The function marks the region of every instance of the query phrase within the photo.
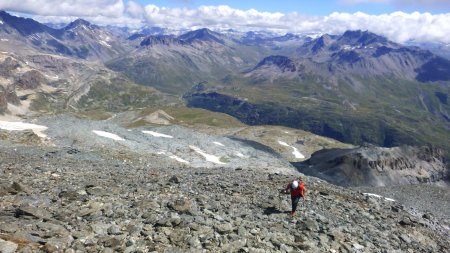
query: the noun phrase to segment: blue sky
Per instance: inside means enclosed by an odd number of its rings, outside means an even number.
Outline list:
[[[226,0],[228,1],[220,0],[138,0],[143,5],[153,4],[162,7],[171,7],[169,8],[179,7],[196,8],[202,5],[227,5],[233,8],[240,9],[255,9],[259,11],[279,12],[288,13],[294,11],[302,15],[317,16],[321,16],[328,15],[333,12],[343,12],[354,13],[359,11],[364,13],[376,15],[400,11],[409,13],[417,11],[420,12],[427,12],[435,14],[442,13],[446,13],[450,12],[450,0],[371,0]]]

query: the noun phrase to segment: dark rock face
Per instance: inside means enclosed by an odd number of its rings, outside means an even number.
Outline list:
[[[363,147],[355,149],[345,150],[322,150],[312,155],[310,159],[303,164],[299,164],[300,170],[306,174],[317,176],[333,183],[344,186],[388,186],[403,185],[425,183],[430,183],[447,180],[450,172],[445,163],[444,154],[442,150],[426,146],[420,147],[403,146],[394,148]]]
[[[43,81],[45,81],[45,77],[38,71],[36,70],[33,70],[26,72],[20,77],[16,80],[15,85],[17,87],[23,89],[35,89],[40,86]]]
[[[291,72],[295,72],[296,71],[296,67],[294,62],[288,57],[284,56],[270,56],[265,58],[254,68],[256,69],[266,65],[274,65],[278,67],[283,72],[287,72],[287,71]]]
[[[434,57],[434,58],[430,60],[422,66],[417,70],[417,75],[416,79],[419,81],[423,82],[434,81],[446,81],[450,80],[450,61],[444,58],[440,57]]]
[[[20,101],[12,87],[13,86],[7,86],[9,87],[5,88],[2,86],[0,86],[0,113],[6,111],[7,107],[7,103],[18,104],[20,103]]]
[[[1,86],[0,87],[0,113],[5,111],[7,108],[7,93],[5,89]]]
[[[178,39],[173,36],[165,35],[154,35],[156,36],[151,35],[153,36],[148,36],[148,37],[141,41],[140,46],[145,46],[164,45],[168,46],[171,45],[183,45],[187,44],[183,41]]]
[[[10,77],[13,73],[13,70],[18,69],[16,68],[20,67],[20,63],[14,59],[10,57],[8,57],[1,63],[0,64],[0,76],[6,77],[6,78]]]
[[[372,44],[377,44],[375,43],[383,44],[389,42],[386,38],[367,31],[355,30],[357,31],[346,31],[338,40],[339,43],[353,45],[359,45],[366,46]]]

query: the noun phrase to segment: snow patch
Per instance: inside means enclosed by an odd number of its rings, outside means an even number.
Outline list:
[[[190,164],[189,162],[175,155],[173,155],[169,156],[169,157],[181,163]]]
[[[278,141],[279,144],[283,146],[289,147],[291,146],[286,143],[287,142],[279,141]]]
[[[223,164],[221,165],[227,164],[222,162],[221,162],[219,157],[212,155],[206,153],[199,148],[191,145],[190,148],[196,152],[204,157],[207,161],[212,162],[218,164]]]
[[[6,42],[10,40],[7,39],[0,39],[1,41]]]
[[[224,147],[225,145],[219,142],[212,142],[215,144],[219,146],[220,146]]]
[[[99,43],[107,47],[111,47],[112,46],[105,41],[101,40],[100,39]]]
[[[293,154],[295,158],[299,159],[303,159],[306,157],[301,153],[300,153],[298,149],[295,147],[291,146],[285,142],[281,141],[278,141],[279,144],[283,146],[290,147],[293,149],[292,155]]]
[[[32,130],[40,137],[45,137],[47,136],[41,132],[44,131],[48,129],[49,128],[45,126],[28,123],[20,122],[0,121],[0,129],[6,130],[9,131],[15,131]]]
[[[171,138],[173,138],[173,136],[168,135],[152,131],[142,131],[143,133],[151,135],[155,137]]]
[[[246,156],[240,152],[236,152],[235,155],[241,158],[248,158],[250,157]]]
[[[0,24],[4,25],[2,24],[4,24],[2,20],[0,20]]]
[[[98,135],[104,137],[119,141],[124,141],[124,139],[119,136],[115,134],[103,131],[95,130],[91,131]]]
[[[395,200],[391,198],[387,198],[380,195],[375,194],[371,193],[363,193],[363,195],[368,196],[379,198],[382,198],[387,201],[391,201],[394,202]]]

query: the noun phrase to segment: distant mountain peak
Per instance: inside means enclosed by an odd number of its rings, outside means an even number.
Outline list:
[[[67,30],[69,30],[77,28],[83,26],[88,27],[92,27],[96,26],[87,21],[79,18],[80,19],[77,19],[68,24],[64,29]]]
[[[315,53],[328,46],[333,42],[332,38],[327,34],[323,35],[317,39],[316,39],[313,48],[312,46],[312,51]]]
[[[362,45],[364,46],[377,43],[380,44],[384,44],[388,43],[388,40],[384,37],[368,31],[356,30],[352,31],[346,31],[338,40],[339,43],[342,43],[354,46],[358,45]]]
[[[207,28],[204,28],[186,33],[178,37],[179,39],[188,43],[191,43],[195,41],[204,41],[215,42],[220,44],[224,44],[223,40],[219,38],[221,34],[214,32]]]

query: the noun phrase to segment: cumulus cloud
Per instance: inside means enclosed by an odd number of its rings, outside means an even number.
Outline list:
[[[29,0],[22,0],[18,1],[0,1],[0,9],[31,14],[46,16],[81,16],[92,17],[96,16],[115,17],[120,17],[124,12],[124,4],[122,0],[47,0],[43,1]]]
[[[352,4],[373,3],[392,4],[397,6],[410,7],[430,7],[434,8],[445,7],[450,7],[450,1],[446,0],[341,0],[342,3],[354,5]]]
[[[448,34],[450,30],[450,13],[433,15],[428,13],[409,13],[397,12],[380,15],[369,15],[361,12],[353,13],[333,13],[328,16],[318,17],[302,16],[295,12],[286,14],[275,12],[261,12],[251,9],[246,11],[232,8],[228,6],[202,6],[196,9],[174,8],[163,8],[153,5],[147,5],[145,9],[147,22],[154,25],[175,28],[190,28],[194,29],[204,27],[215,29],[226,29],[231,28],[244,31],[255,30],[268,30],[281,33],[288,32],[304,33],[315,32],[338,34],[348,30],[362,29],[371,31],[385,36],[397,42],[404,42],[411,39],[422,41],[437,41],[450,42]]]
[[[145,13],[144,7],[140,4],[134,1],[130,1],[127,3],[126,10],[126,11],[131,17],[136,18],[143,18]]]
[[[157,26],[175,29],[196,29],[205,27],[217,30],[231,29],[245,31],[266,30],[282,34],[287,32],[300,33],[320,33],[339,34],[349,30],[362,29],[383,35],[394,41],[403,42],[413,39],[419,41],[433,41],[450,42],[448,34],[450,30],[450,14],[411,13],[397,12],[379,15],[371,15],[360,12],[354,13],[333,13],[327,16],[304,16],[297,13],[264,12],[253,9],[245,10],[236,9],[225,5],[213,6],[201,6],[197,8],[169,8],[152,5],[141,6],[137,1],[131,0],[126,2],[119,0],[46,0],[37,7],[35,2],[43,1],[23,0],[19,3],[15,1],[0,1],[0,9],[34,14],[33,18],[43,22],[70,22],[77,18],[84,18],[91,22],[102,25],[113,25],[128,26],[134,28],[144,26]],[[403,0],[350,0],[354,1],[395,1],[399,3]],[[441,2],[436,0],[430,2]]]

